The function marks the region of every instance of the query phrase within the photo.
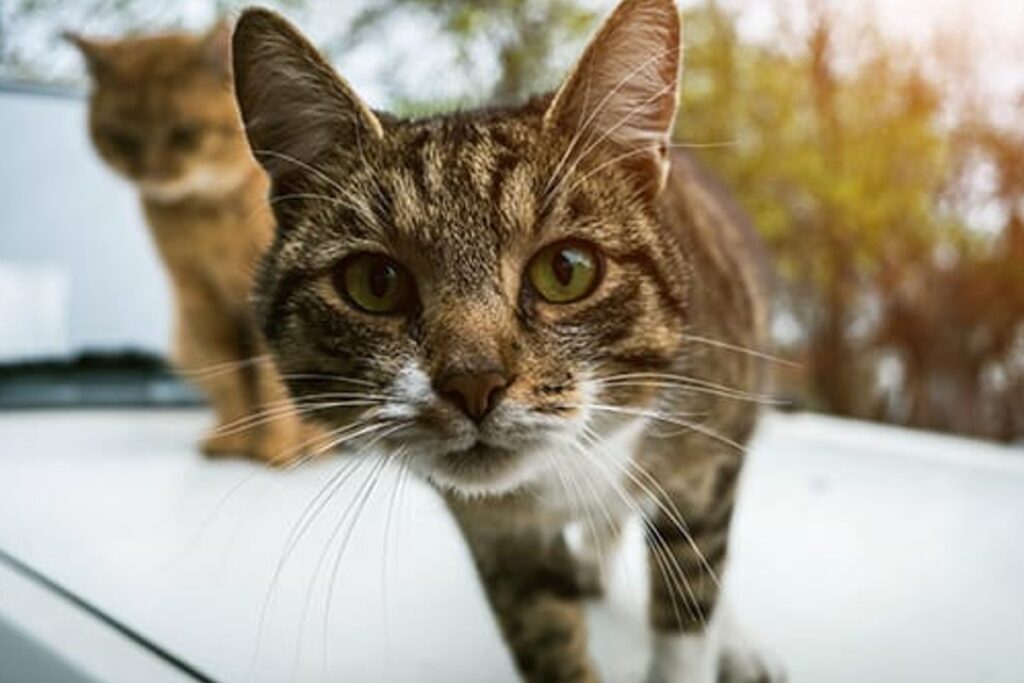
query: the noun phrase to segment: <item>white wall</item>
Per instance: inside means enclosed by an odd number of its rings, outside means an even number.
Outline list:
[[[164,271],[155,254],[133,189],[108,171],[94,154],[87,136],[85,101],[79,97],[0,90],[0,275],[0,361],[52,355],[62,348],[72,352],[85,349],[106,350],[130,348],[166,352],[170,331],[170,301]],[[63,288],[65,296],[54,295],[54,288]],[[39,306],[62,309],[39,312]]]

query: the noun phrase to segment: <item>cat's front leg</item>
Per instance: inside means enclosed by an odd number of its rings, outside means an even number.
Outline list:
[[[721,598],[720,578],[724,572],[740,462],[733,454],[720,453],[720,457],[707,457],[704,476],[689,480],[690,488],[687,492],[670,484],[662,489],[661,502],[651,520],[647,536],[651,587],[650,619],[655,635],[653,654],[646,683],[781,683],[786,679],[782,669],[753,649],[743,636]],[[714,446],[704,444],[703,451],[710,454],[716,453]]]
[[[247,420],[252,418],[244,370],[246,358],[240,343],[238,331],[232,320],[206,294],[187,282],[176,282],[177,314],[174,355],[175,367],[203,391],[215,416],[216,425],[202,440],[200,447],[204,454],[211,457],[246,455],[249,450],[251,430],[247,429]]]
[[[585,620],[573,562],[560,530],[548,527],[533,511],[529,501],[467,501],[450,496],[448,503],[466,539],[493,611],[519,671],[529,683],[597,683],[598,677],[588,655]]]
[[[647,537],[651,592],[650,619],[655,635],[652,659],[647,683],[714,683],[718,682],[722,632],[719,605],[720,590],[719,579],[724,570],[739,462],[727,454],[719,459],[708,457],[701,466],[704,476],[689,476],[685,486],[677,482],[665,482],[662,496],[649,523]]]

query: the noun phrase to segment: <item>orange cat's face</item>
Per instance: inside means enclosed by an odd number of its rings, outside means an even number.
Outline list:
[[[336,442],[379,444],[407,459],[412,468],[442,487],[469,495],[501,494],[535,482],[549,473],[552,456],[579,460],[587,442],[618,443],[617,434],[635,438],[655,397],[651,388],[620,382],[677,362],[686,318],[686,260],[677,241],[660,228],[658,194],[665,178],[665,147],[675,108],[679,35],[675,16],[637,11],[609,22],[558,95],[515,108],[405,121],[372,112],[293,29],[270,12],[250,11],[241,20],[234,39],[236,88],[253,152],[271,174],[278,234],[257,281],[257,314],[284,378],[304,409],[335,427]]]
[[[86,57],[93,80],[89,124],[94,145],[104,160],[115,170],[138,185],[147,198],[170,201],[197,195],[216,195],[233,188],[252,167],[230,88],[225,27],[218,27],[205,36],[173,34],[101,42],[72,36]]]

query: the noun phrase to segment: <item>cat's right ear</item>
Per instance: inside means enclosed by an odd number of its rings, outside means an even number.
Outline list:
[[[328,153],[361,148],[383,137],[383,129],[377,117],[307,40],[291,24],[275,13],[262,9],[249,9],[242,14],[236,25],[232,41],[235,92],[249,142],[255,157],[275,180],[308,169],[319,158]]]
[[[109,44],[103,41],[89,38],[73,31],[65,31],[61,33],[61,37],[75,46],[84,57],[88,71],[94,80],[101,80],[110,72],[112,63],[109,51]]]

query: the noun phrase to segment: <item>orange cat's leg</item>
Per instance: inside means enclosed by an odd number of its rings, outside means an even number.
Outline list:
[[[186,299],[180,307],[175,354],[175,363],[187,380],[196,385],[203,391],[215,415],[216,424],[202,441],[200,447],[204,454],[211,456],[248,454],[251,448],[252,432],[249,422],[259,419],[253,412],[249,398],[247,370],[248,361],[237,328],[225,314],[199,301]]]
[[[253,436],[251,455],[274,466],[281,466],[291,463],[316,450],[325,432],[320,428],[301,419],[296,406],[292,405],[287,391],[273,365],[269,361],[253,366],[254,404],[257,410],[270,413],[274,416],[261,424]]]

